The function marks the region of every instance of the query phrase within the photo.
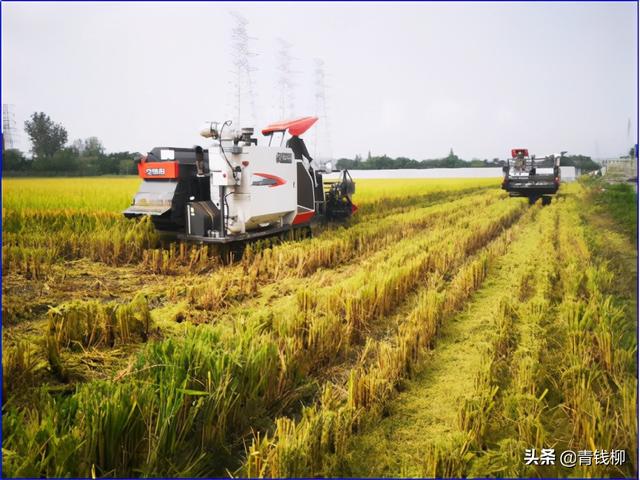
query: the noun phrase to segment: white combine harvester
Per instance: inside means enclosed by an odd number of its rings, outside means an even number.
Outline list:
[[[261,131],[269,140],[268,145],[259,145],[251,127],[231,132],[229,121],[223,123],[209,122],[200,133],[213,141],[208,148],[183,148],[163,147],[155,148],[139,160],[138,171],[143,181],[131,205],[123,214],[128,217],[150,215],[157,230],[176,236],[180,239],[204,243],[232,243],[272,235],[298,228],[307,228],[311,222],[319,219],[338,220],[350,217],[358,208],[351,202],[356,187],[347,170],[342,171],[338,181],[323,181],[323,173],[312,168],[304,155],[309,156],[300,137],[317,121],[317,117],[305,117],[299,119],[272,124]],[[284,139],[288,132],[293,137],[284,145]]]

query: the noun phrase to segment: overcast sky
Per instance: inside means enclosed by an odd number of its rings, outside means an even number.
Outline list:
[[[292,88],[288,92],[297,115],[316,114],[314,58],[325,61],[327,118],[318,124],[320,154],[338,157],[370,153],[426,159],[446,156],[451,147],[462,159],[506,157],[512,147],[523,146],[540,155],[565,150],[599,158],[624,154],[637,140],[637,3],[571,3],[265,3],[10,3],[2,2],[2,103],[10,104],[16,118],[19,148],[30,149],[22,123],[34,111],[44,111],[67,128],[70,140],[97,135],[109,151],[146,151],[156,146],[190,146],[208,143],[197,134],[202,122],[235,117],[232,10],[247,18],[250,43],[256,128],[279,119],[282,87],[278,82],[278,37],[290,42]],[[243,99],[249,98],[246,82],[242,82]]]

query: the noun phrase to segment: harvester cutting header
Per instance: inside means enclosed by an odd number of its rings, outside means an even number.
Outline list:
[[[269,139],[268,146],[259,145],[252,128],[231,131],[231,122],[208,122],[201,131],[201,135],[212,140],[212,144],[206,149],[199,147],[190,148],[156,147],[138,162],[138,172],[143,181],[131,205],[123,214],[128,217],[149,215],[158,231],[174,234],[181,239],[207,243],[229,243],[267,236],[310,225],[312,221],[319,219],[335,220],[349,218],[358,208],[351,202],[356,186],[346,170],[340,171],[338,180],[325,180],[322,172],[313,168],[303,140],[299,137],[317,121],[317,117],[306,117],[272,124],[261,131]],[[288,132],[292,136],[283,147],[284,138]]]

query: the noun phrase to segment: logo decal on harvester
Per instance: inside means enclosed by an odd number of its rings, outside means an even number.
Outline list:
[[[271,188],[286,184],[286,180],[278,176],[266,173],[259,173],[257,172],[253,175],[261,178],[253,180],[252,185],[255,186],[268,186]]]
[[[293,157],[291,153],[283,152],[279,152],[276,156],[276,162],[279,163],[292,163],[292,159]]]
[[[162,176],[166,175],[165,168],[147,168],[145,171],[146,175],[151,176]]]

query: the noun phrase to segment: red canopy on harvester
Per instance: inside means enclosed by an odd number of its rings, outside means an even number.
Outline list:
[[[520,154],[525,157],[528,157],[529,155],[528,149],[520,148],[516,149],[512,149],[511,152],[512,158],[516,158]]]
[[[317,117],[304,117],[296,119],[278,122],[269,125],[261,131],[264,136],[277,132],[282,132],[287,130],[292,135],[300,135],[306,132],[318,119]]]

